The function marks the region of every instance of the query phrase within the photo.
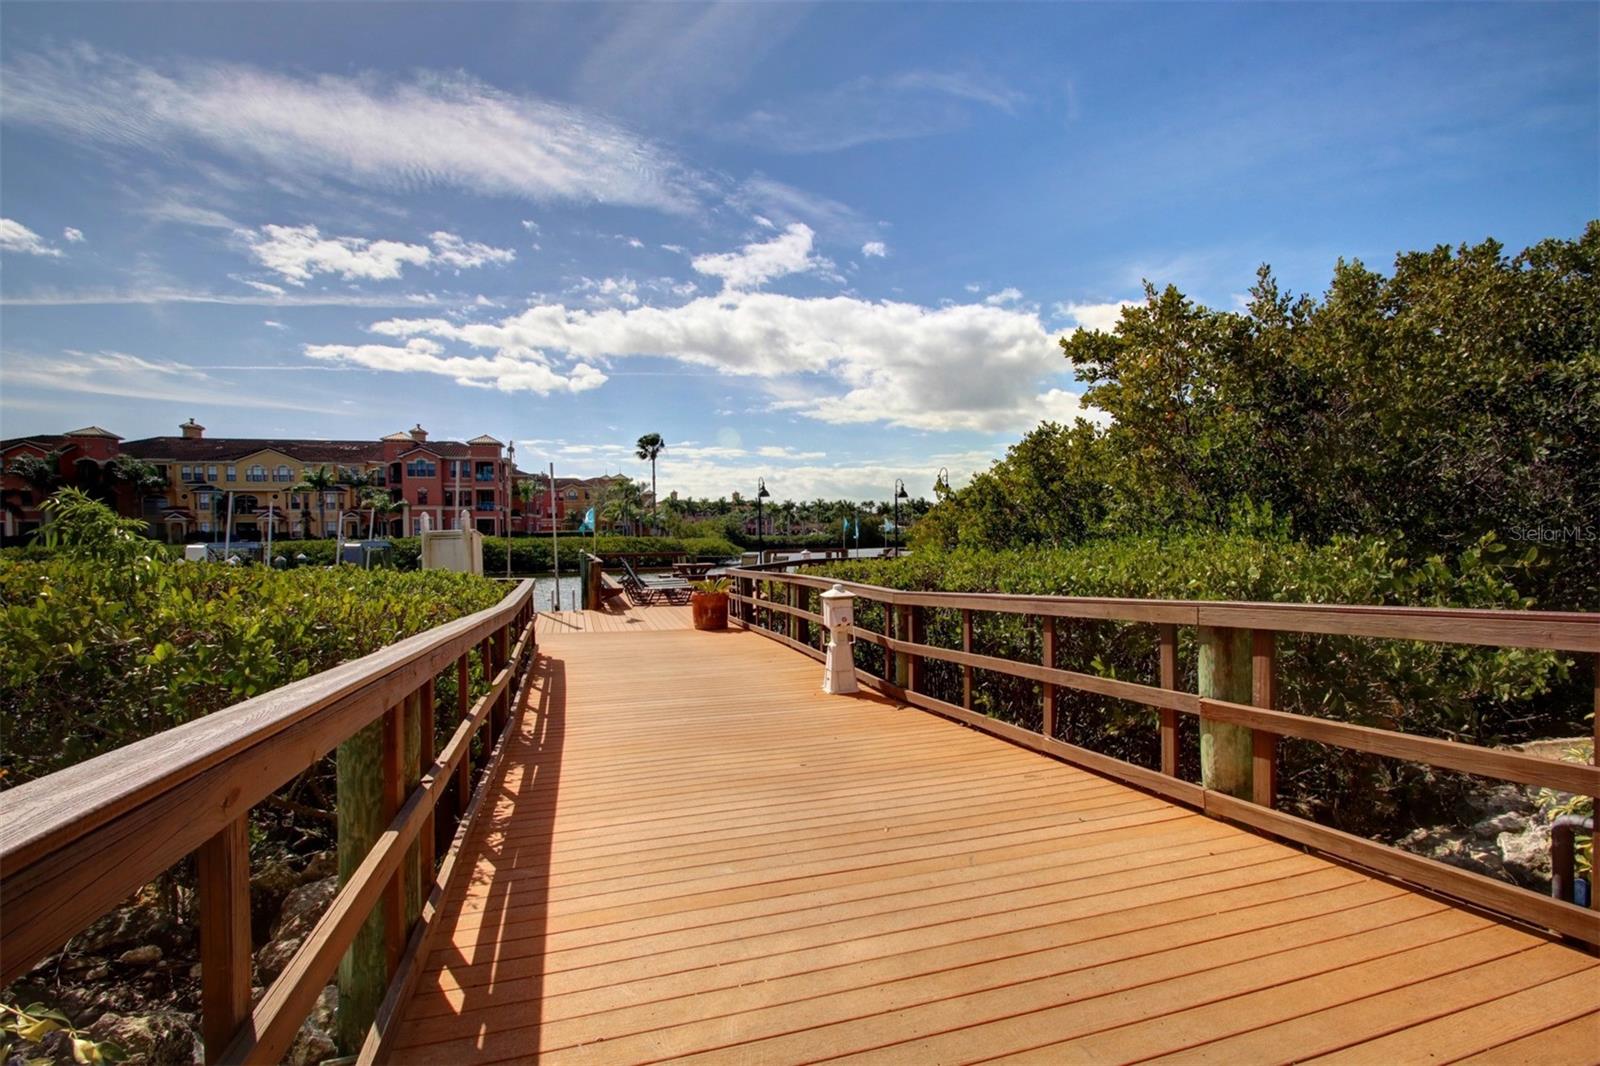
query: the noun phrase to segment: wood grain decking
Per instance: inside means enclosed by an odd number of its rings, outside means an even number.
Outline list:
[[[501,788],[465,845],[469,876],[445,902],[427,966],[400,1023],[391,1059],[408,1063],[528,1061],[610,1064],[656,1062],[802,1063],[829,1060],[921,1064],[964,1062],[1112,1063],[1152,1059],[1237,1063],[1277,1061],[1555,1063],[1600,1061],[1600,965],[1594,957],[1209,818],[875,695],[823,697],[820,664],[754,634],[652,631],[556,633],[541,619],[538,688],[508,751]]]
[[[537,633],[541,642],[545,637],[575,633],[598,632],[637,632],[692,629],[692,609],[687,605],[672,605],[661,604],[641,607],[631,605],[603,610],[555,611],[540,612],[537,621]]]

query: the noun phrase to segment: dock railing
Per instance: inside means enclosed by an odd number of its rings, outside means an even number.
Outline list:
[[[498,604],[331,669],[0,794],[0,984],[8,984],[129,896],[192,853],[197,859],[203,1041],[207,1062],[279,1062],[358,935],[371,940],[363,994],[377,1007],[361,1053],[369,1061],[418,974],[430,919],[456,868],[455,855],[492,779],[534,647],[533,582],[521,580]],[[371,845],[355,853],[336,896],[295,954],[252,1009],[249,810],[340,745],[369,729],[370,791],[344,796],[347,769],[341,765],[341,831],[349,819],[362,820]],[[435,679],[454,674],[457,725],[442,750],[435,752]],[[449,817],[458,824],[441,862],[435,819]],[[477,657],[488,690],[471,700],[472,657]],[[472,742],[485,729],[475,788]]]
[[[1594,668],[1595,707],[1600,711],[1600,614],[1498,610],[1062,597],[899,590],[795,571],[793,562],[727,570],[734,582],[732,622],[820,660],[826,636],[816,596],[835,585],[882,608],[883,631],[851,626],[852,639],[881,649],[882,673],[856,667],[857,680],[885,695],[1176,801],[1208,815],[1248,826],[1390,876],[1594,945],[1600,943],[1600,912],[1326,826],[1277,808],[1278,738],[1292,737],[1489,778],[1593,797],[1600,795],[1600,767],[1277,710],[1277,641],[1282,634],[1314,634],[1562,651],[1589,657]],[[1157,711],[1160,769],[1140,766],[1056,737],[1057,692],[1065,688],[1131,702]],[[1064,618],[1152,625],[1158,646],[1158,684],[1144,684],[1057,666],[1057,623]],[[1236,795],[1179,777],[1179,715],[1249,730],[1249,795]],[[1207,631],[1210,638],[1246,637],[1248,701],[1211,698],[1178,688],[1178,627]],[[1036,731],[974,711],[975,671],[988,671],[1040,684],[1041,728]],[[987,613],[1024,617],[1040,628],[1041,662],[1026,662],[974,652],[974,616]],[[926,614],[932,610],[959,611],[962,648],[936,646],[926,640]],[[930,660],[954,664],[962,671],[960,703],[930,695],[925,666]]]

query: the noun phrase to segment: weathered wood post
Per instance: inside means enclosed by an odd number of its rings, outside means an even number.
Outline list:
[[[1198,688],[1201,697],[1245,704],[1251,703],[1253,674],[1252,635],[1248,629],[1201,626],[1198,630]],[[1251,730],[1247,727],[1213,721],[1202,717],[1200,724],[1200,741],[1202,784],[1204,788],[1220,791],[1244,799],[1252,799],[1254,743]]]
[[[894,639],[908,641],[912,639],[910,635],[911,627],[910,608],[903,606],[888,607],[894,617]],[[894,665],[893,682],[902,689],[909,689],[911,685],[911,655],[897,652],[894,657]]]
[[[380,718],[337,746],[336,773],[339,885],[347,884],[383,829],[383,774],[384,720]],[[375,907],[342,959],[338,971],[339,999],[334,1036],[342,1052],[353,1054],[359,1050],[381,1002],[387,982],[383,907]]]
[[[1054,739],[1057,731],[1057,715],[1056,686],[1048,681],[1041,684],[1042,706],[1042,733],[1046,738]],[[1057,666],[1057,619],[1053,616],[1045,615],[1040,618],[1042,625],[1042,663],[1046,668],[1053,669]]]
[[[422,744],[421,737],[423,717],[423,692],[419,690],[409,695],[405,700],[402,725],[404,748],[402,757],[404,770],[399,802],[395,805],[397,809],[420,784]],[[397,940],[403,945],[412,925],[420,915],[423,897],[423,881],[421,871],[422,851],[420,837],[407,848],[405,861],[401,867],[403,899],[403,927]]]
[[[962,651],[969,654],[973,652],[974,640],[973,618],[971,609],[963,608],[961,612]],[[964,664],[962,668],[963,690],[963,707],[970,710],[973,706],[973,684],[974,676],[973,667],[969,664]]]
[[[1178,777],[1178,712],[1171,708],[1161,708],[1159,714],[1161,772],[1172,777]],[[1159,659],[1159,687],[1169,690],[1177,690],[1177,632],[1175,624],[1162,623],[1158,629]]]

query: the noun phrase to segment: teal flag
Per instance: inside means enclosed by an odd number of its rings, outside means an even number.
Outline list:
[[[582,533],[587,533],[594,532],[595,528],[595,510],[591,506],[587,511],[578,531]]]

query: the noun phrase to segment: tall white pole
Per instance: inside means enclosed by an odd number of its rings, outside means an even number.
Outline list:
[[[224,552],[224,562],[226,562],[231,552],[231,530],[233,514],[233,492],[228,490],[227,495]]]
[[[273,528],[277,514],[275,503],[270,503],[268,512],[266,546],[262,563],[270,568],[272,564],[272,552]]]
[[[555,577],[555,598],[554,609],[559,611],[561,607],[559,565],[559,548],[558,525],[556,518],[556,496],[554,467],[552,461],[549,465],[549,478],[548,493],[550,517],[552,530],[552,560]]]

